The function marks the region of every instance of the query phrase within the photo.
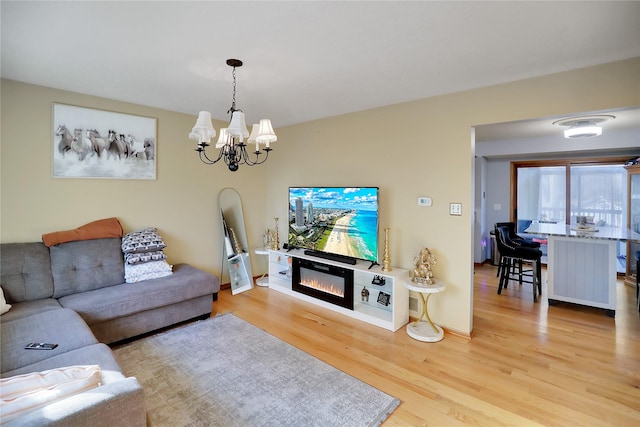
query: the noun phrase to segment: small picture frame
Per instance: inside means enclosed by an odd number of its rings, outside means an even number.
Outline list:
[[[389,306],[390,302],[391,295],[387,293],[381,291],[378,293],[377,302],[380,304],[385,306]]]
[[[247,270],[245,266],[244,256],[247,254],[240,253],[228,259],[229,276],[232,294],[233,295],[249,290],[253,288],[253,283],[252,279],[248,277]]]

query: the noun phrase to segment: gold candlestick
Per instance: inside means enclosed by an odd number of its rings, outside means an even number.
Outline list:
[[[389,232],[390,228],[385,228],[385,247],[384,254],[382,271],[392,271],[392,268],[390,267],[390,263],[389,236]]]
[[[275,222],[275,226],[274,233],[275,234],[273,243],[274,247],[273,249],[278,250],[280,246],[279,240],[278,225],[278,217],[276,217],[274,218]]]

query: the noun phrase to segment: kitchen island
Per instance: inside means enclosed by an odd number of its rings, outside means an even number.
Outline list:
[[[614,317],[616,308],[616,283],[617,279],[616,258],[616,242],[621,241],[640,241],[640,234],[627,229],[611,227],[595,227],[591,229],[580,229],[575,225],[539,223],[532,223],[525,233],[548,236],[547,276],[548,280],[547,297],[550,305],[555,305],[558,301],[562,301],[605,309],[610,317]]]

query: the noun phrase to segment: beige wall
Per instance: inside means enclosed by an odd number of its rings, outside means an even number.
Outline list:
[[[430,314],[434,320],[455,331],[468,335],[472,331],[473,157],[471,130],[474,125],[640,105],[640,58],[632,60],[355,113],[278,129],[279,140],[270,160],[262,167],[244,168],[233,174],[221,166],[200,165],[186,136],[193,125],[193,116],[2,80],[2,103],[1,242],[39,240],[42,233],[75,227],[95,219],[117,215],[126,229],[156,225],[167,240],[170,263],[188,262],[212,272],[220,271],[221,243],[217,212],[217,195],[223,187],[235,187],[242,197],[250,244],[260,245],[262,232],[279,216],[281,241],[286,236],[287,198],[288,186],[325,185],[357,185],[378,186],[381,190],[381,228],[390,227],[391,265],[408,269],[417,251],[427,245],[438,257],[435,274],[447,283],[447,291],[433,298]],[[51,102],[59,102],[158,118],[158,177],[157,181],[51,179]],[[448,214],[449,202],[462,202],[464,215],[456,218]],[[433,197],[432,208],[417,207],[417,196]],[[252,255],[255,275],[263,270],[265,262]]]
[[[220,271],[221,255],[221,235],[217,198],[224,187],[235,187],[243,199],[249,242],[262,242],[261,234],[267,225],[264,213],[266,168],[242,168],[233,174],[223,165],[206,166],[198,160],[194,142],[187,138],[196,118],[188,115],[11,81],[2,80],[1,177],[1,205],[0,230],[2,242],[39,241],[43,233],[74,228],[97,219],[115,216],[119,218],[126,232],[149,226],[157,227],[167,244],[166,252],[170,263],[188,262],[205,270],[216,273]],[[157,180],[133,180],[52,178],[52,102],[68,104],[157,118]],[[218,129],[222,123],[213,123]]]
[[[415,255],[424,245],[432,249],[438,259],[434,274],[446,282],[447,290],[431,299],[430,313],[432,318],[450,329],[466,334],[472,330],[472,318],[473,236],[472,232],[474,197],[473,189],[474,171],[471,130],[474,125],[517,120],[636,105],[640,105],[640,59],[474,90],[315,121],[279,130],[280,147],[287,155],[279,156],[269,163],[268,198],[267,213],[271,216],[286,216],[287,186],[292,185],[367,185],[380,187],[381,228],[390,227],[391,261],[394,266],[410,268]],[[460,217],[449,215],[449,202],[462,202],[464,214]],[[433,200],[433,207],[417,207],[417,196],[430,196]],[[281,235],[287,230],[281,226]]]

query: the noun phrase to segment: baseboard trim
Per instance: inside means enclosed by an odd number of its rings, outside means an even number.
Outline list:
[[[437,325],[441,327],[445,333],[446,336],[448,334],[461,337],[466,339],[471,340],[473,336],[473,331],[472,329],[471,333],[467,333],[453,329],[443,327],[443,326],[439,324]],[[419,319],[410,315],[409,322],[413,322]]]
[[[230,281],[229,283],[225,283],[221,284],[220,289],[221,290],[230,289],[231,287]],[[255,286],[256,279],[262,277],[260,276],[253,276],[253,282]]]

